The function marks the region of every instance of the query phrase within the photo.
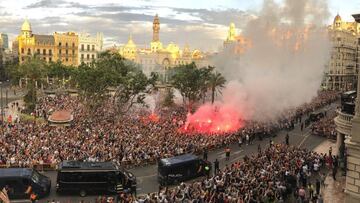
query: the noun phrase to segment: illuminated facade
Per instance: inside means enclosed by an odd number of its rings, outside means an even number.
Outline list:
[[[359,54],[358,42],[360,34],[360,24],[356,22],[344,22],[338,14],[334,19],[333,24],[329,26],[329,33],[331,41],[333,46],[331,52],[331,57],[326,73],[326,79],[325,84],[327,89],[331,90],[344,91],[351,90],[355,89],[356,85],[357,77],[357,73],[359,69],[359,62],[357,58]]]
[[[243,54],[250,46],[251,48],[251,41],[248,39],[239,34],[240,35],[237,34],[235,25],[234,23],[230,23],[229,29],[226,40],[224,41],[223,45],[225,50],[229,51],[236,54]]]
[[[36,55],[45,61],[49,62],[54,60],[54,54],[53,56],[54,50],[54,36],[50,35],[41,35],[33,34],[32,32],[31,25],[27,19],[26,19],[23,24],[21,28],[21,34],[17,37],[15,42],[14,43],[17,47],[17,51],[19,58],[19,62],[22,63],[26,60],[26,58]],[[15,48],[16,50],[16,47],[12,47]]]
[[[78,36],[75,32],[59,33],[55,32],[54,35],[54,42],[55,42],[54,46],[54,50],[55,52],[54,56],[55,61],[60,61],[65,65],[72,65],[77,66],[78,64]]]
[[[101,33],[97,33],[96,37],[93,37],[86,33],[81,33],[79,36],[79,45],[78,49],[79,55],[78,64],[81,64],[82,62],[87,63],[89,63],[98,58],[98,54],[102,51],[103,47],[103,34]]]
[[[191,51],[189,46],[185,46],[182,50],[177,44],[171,42],[167,46],[163,46],[160,40],[160,21],[158,15],[155,15],[153,22],[153,35],[152,40],[150,43],[150,48],[139,48],[135,43],[130,35],[128,42],[124,46],[120,47],[119,52],[123,57],[136,63],[141,65],[145,74],[150,75],[151,72],[157,72],[164,76],[166,81],[166,71],[173,67],[179,65],[188,64],[194,62],[200,67],[209,65],[204,54],[200,50],[195,50]]]
[[[27,58],[35,55],[47,62],[56,61],[61,61],[65,65],[77,66],[83,62],[88,63],[97,58],[98,54],[103,48],[103,37],[102,33],[98,33],[96,37],[92,37],[88,34],[78,34],[74,32],[59,33],[55,32],[54,35],[38,35],[32,33],[31,25],[28,20],[25,20],[21,28],[21,32],[20,34],[13,43],[13,53],[19,55],[19,62],[23,63]]]

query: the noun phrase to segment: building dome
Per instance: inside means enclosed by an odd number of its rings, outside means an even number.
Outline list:
[[[127,48],[136,48],[136,45],[132,39],[132,34],[131,36],[130,34],[129,39],[126,45],[124,46]]]
[[[334,21],[333,25],[335,29],[341,29],[342,21],[342,20],[339,14],[338,13],[334,19]]]
[[[338,14],[337,14],[334,19],[334,23],[337,22],[342,21],[341,16]]]
[[[21,31],[31,31],[31,24],[30,23],[26,18],[23,24],[22,23]]]

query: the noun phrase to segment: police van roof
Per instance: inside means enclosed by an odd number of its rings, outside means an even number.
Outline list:
[[[61,171],[68,170],[72,170],[70,171],[77,170],[119,170],[119,167],[115,164],[112,162],[90,162],[72,161],[64,161],[59,164],[59,170],[63,170]]]
[[[31,176],[33,170],[29,168],[1,168],[0,171],[0,177],[22,177]]]
[[[160,160],[164,165],[173,165],[177,164],[191,161],[199,159],[196,155],[190,154],[186,154],[182,155],[168,158],[164,158]]]

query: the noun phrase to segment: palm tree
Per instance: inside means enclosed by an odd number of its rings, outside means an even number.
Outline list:
[[[226,80],[219,72],[214,72],[216,73],[211,73],[208,83],[209,84],[209,88],[211,91],[211,99],[213,105],[215,97],[215,92],[217,91],[221,93],[221,88],[222,90],[225,86]]]

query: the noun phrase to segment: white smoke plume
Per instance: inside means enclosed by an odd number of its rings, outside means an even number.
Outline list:
[[[274,118],[287,109],[298,106],[309,101],[316,96],[321,84],[325,68],[329,60],[331,45],[327,35],[325,21],[329,16],[327,1],[323,0],[285,0],[281,5],[272,0],[265,0],[262,8],[257,17],[249,21],[241,33],[245,38],[250,40],[250,47],[240,56],[229,54],[230,50],[225,50],[214,58],[214,64],[229,82],[224,90],[221,105],[232,106],[240,111],[243,118],[254,120],[265,120]]]

